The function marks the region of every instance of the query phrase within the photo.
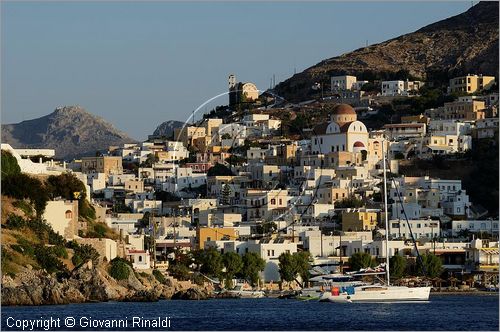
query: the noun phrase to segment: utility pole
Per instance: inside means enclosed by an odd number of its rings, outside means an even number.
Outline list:
[[[323,235],[322,228],[323,218],[321,218],[320,223],[320,233],[321,249],[321,257],[324,257],[323,252]]]
[[[340,272],[342,275],[343,271],[343,262],[342,258],[343,254],[342,249],[342,232],[340,229],[339,234],[340,237],[339,242],[339,247],[340,259],[339,263],[340,267]]]
[[[177,214],[176,210],[174,210],[174,214],[173,229],[174,244],[173,246],[175,251],[176,245],[176,218]]]
[[[152,230],[153,236],[152,234],[153,241],[152,239],[153,245],[153,268],[156,268],[156,223],[154,219],[154,213],[155,209],[153,208],[151,213],[150,220],[150,226],[152,222]],[[154,204],[156,208],[156,199],[154,198],[155,199],[155,203]]]

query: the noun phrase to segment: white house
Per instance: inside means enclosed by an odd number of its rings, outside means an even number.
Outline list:
[[[440,224],[439,220],[423,219],[411,219],[407,222],[404,218],[402,219],[393,219],[389,221],[389,233],[392,238],[396,238],[411,239],[410,229],[415,239],[431,239],[435,238],[440,237]]]
[[[458,236],[460,232],[464,231],[468,231],[472,233],[486,233],[494,235],[498,235],[499,230],[498,228],[499,224],[499,220],[451,220],[451,228],[449,231],[449,235],[454,236]]]
[[[130,249],[127,251],[127,255],[129,259],[132,263],[133,268],[141,270],[146,269],[150,269],[151,267],[150,255],[148,251],[144,250]]]

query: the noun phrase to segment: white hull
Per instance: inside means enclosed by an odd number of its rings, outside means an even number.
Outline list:
[[[242,298],[261,298],[265,297],[265,295],[263,291],[259,291],[241,290],[230,290],[226,292],[237,297]]]
[[[337,295],[333,295],[332,292],[325,292],[320,296],[320,301],[339,302],[396,302],[419,301],[428,301],[431,287],[416,287],[394,286],[364,286],[355,288],[354,294],[341,293]]]
[[[301,292],[301,296],[305,297],[318,298],[324,293],[326,289],[330,289],[332,287],[338,287],[357,286],[361,286],[366,284],[360,281],[352,281],[350,282],[332,282],[328,283],[328,286],[316,286],[308,288],[305,288],[300,291]]]

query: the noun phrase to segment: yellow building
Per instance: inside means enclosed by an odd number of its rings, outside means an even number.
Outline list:
[[[205,137],[206,135],[206,130],[204,127],[188,126],[186,127],[178,128],[174,129],[174,139],[181,142],[186,146],[191,145],[193,140],[201,137]]]
[[[377,225],[377,212],[373,211],[361,210],[354,211],[342,212],[342,231],[359,231],[374,230]]]
[[[323,187],[325,188],[319,188],[317,192],[317,195],[318,203],[323,204],[333,204],[337,201],[340,201],[348,197],[349,197],[349,190],[344,188]]]
[[[445,119],[452,119],[469,121],[473,121],[485,118],[485,105],[484,101],[473,100],[471,101],[457,101],[446,103],[444,105],[444,113],[442,117]]]
[[[452,78],[454,79],[450,79],[450,93],[459,92],[457,93],[464,92],[469,94],[484,90],[482,89],[487,89],[493,85],[495,81],[495,77],[491,76],[473,75],[467,75],[467,76]]]
[[[205,127],[206,131],[206,135],[210,137],[211,138],[214,133],[214,129],[219,127],[219,126],[223,124],[223,119],[211,118],[206,120],[205,121],[203,125]]]
[[[100,157],[82,157],[82,172],[85,173],[95,172],[98,173],[105,173],[106,175],[115,174],[123,174],[122,157],[118,156],[104,156]]]
[[[197,241],[199,250],[205,248],[205,242],[210,241],[219,241],[227,239],[228,240],[237,240],[237,232],[232,228],[210,227],[197,228]]]

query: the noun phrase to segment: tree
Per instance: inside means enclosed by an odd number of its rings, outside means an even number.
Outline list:
[[[417,260],[417,270],[420,275],[424,275],[433,278],[439,277],[442,273],[443,269],[442,267],[442,263],[441,259],[433,254],[429,253],[427,254],[421,255],[422,261]],[[425,272],[423,268],[423,267],[425,267]]]
[[[406,260],[405,258],[397,254],[392,257],[391,257],[389,261],[390,269],[390,275],[395,278],[397,279],[402,278],[406,270],[406,264],[407,266]]]
[[[159,161],[159,160],[158,156],[152,153],[150,155],[149,153],[145,161],[140,164],[140,167],[152,167],[153,164]]]
[[[16,173],[14,169],[10,175],[2,176],[1,187],[2,194],[8,196],[18,199],[29,199],[34,205],[38,217],[42,216],[49,198],[47,190],[40,180],[23,173]]]
[[[345,198],[335,204],[335,207],[338,208],[358,208],[363,206],[364,204],[362,200],[358,199],[353,196],[351,196],[346,198]]]
[[[256,227],[256,233],[259,234],[263,234],[274,233],[277,229],[277,224],[274,222],[263,222],[262,224],[258,224]]]
[[[375,265],[375,261],[370,254],[363,252],[357,252],[359,253],[355,253],[349,258],[348,263],[352,271],[357,271],[363,268],[374,267]]]
[[[241,275],[246,279],[250,281],[251,285],[254,286],[258,284],[259,276],[259,272],[264,271],[266,263],[257,253],[251,252],[247,252],[242,259],[243,263],[243,267],[241,271]]]
[[[232,288],[232,280],[237,273],[243,268],[243,262],[241,258],[237,253],[233,252],[227,252],[222,255],[222,261],[226,270],[224,274],[225,274],[226,286],[228,288]]]
[[[99,258],[99,254],[95,248],[88,244],[79,245],[75,242],[76,243],[73,243],[74,254],[73,259],[73,263],[75,267],[76,268],[84,264],[89,261],[91,261],[95,264]]]
[[[226,205],[230,204],[230,199],[231,189],[228,184],[224,184],[221,191],[221,195],[220,204],[222,205]]]
[[[213,248],[203,250],[199,250],[193,253],[194,261],[199,267],[199,271],[204,274],[214,277],[219,278],[221,277],[223,265],[222,258],[221,254],[217,250]]]
[[[300,276],[303,282],[303,283],[307,283],[309,281],[310,275],[309,271],[310,267],[309,258],[310,260],[310,253],[307,251],[301,251],[303,252],[298,252],[293,254],[293,259],[294,257],[295,263],[296,273]]]
[[[295,262],[292,255],[288,252],[286,252],[281,254],[278,258],[279,263],[278,264],[279,268],[279,272],[281,279],[285,281],[290,282],[294,280],[296,275]]]
[[[2,149],[1,154],[1,178],[3,182],[3,180],[5,176],[9,176],[13,174],[19,174],[21,171],[16,158],[8,151]]]
[[[207,176],[232,176],[234,175],[230,169],[224,165],[217,163],[217,164],[210,168],[207,173]]]
[[[131,269],[129,265],[129,262],[121,258],[117,257],[111,261],[111,265],[109,270],[110,276],[117,280],[121,280],[128,279],[130,274]]]
[[[300,276],[303,282],[307,282],[309,279],[309,271],[310,265],[309,263],[310,253],[306,251],[301,252],[292,254],[288,253],[284,253],[280,255],[278,259],[279,263],[279,268],[281,279],[289,282],[294,280],[296,281],[297,276]]]

